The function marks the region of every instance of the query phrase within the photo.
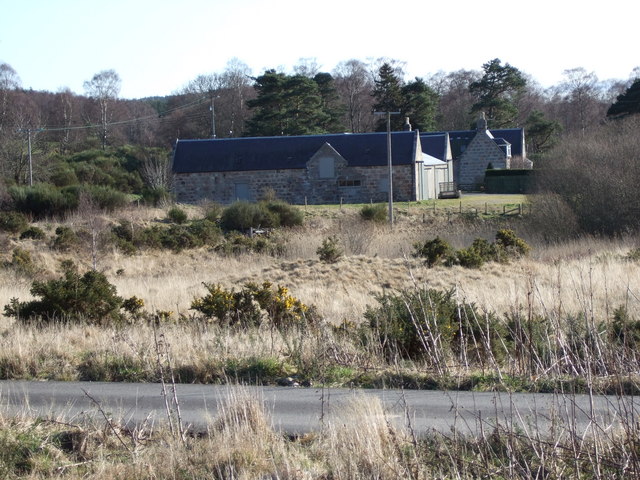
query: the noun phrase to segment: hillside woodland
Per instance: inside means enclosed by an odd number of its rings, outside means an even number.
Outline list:
[[[567,71],[567,85],[543,93],[515,68],[496,59],[484,64],[482,72],[458,72],[404,82],[398,64],[384,63],[370,76],[370,68],[356,61],[346,62],[331,74],[302,70],[292,76],[271,70],[249,82],[237,62],[224,73],[196,79],[179,94],[157,99],[118,100],[116,72],[102,72],[86,83],[87,96],[22,90],[17,73],[6,64],[0,67],[0,175],[0,379],[225,383],[312,387],[322,391],[335,386],[488,391],[549,392],[564,403],[550,432],[530,430],[532,419],[508,425],[482,423],[484,433],[476,438],[453,432],[416,438],[408,418],[404,429],[393,425],[379,404],[355,398],[345,417],[314,435],[288,438],[274,430],[262,404],[236,387],[206,436],[193,436],[179,418],[179,395],[167,409],[167,419],[131,429],[96,405],[99,415],[80,419],[0,416],[0,474],[9,478],[456,478],[631,478],[640,476],[639,431],[630,399],[640,391],[640,265],[638,184],[640,147],[635,103],[637,80],[603,90],[594,77],[580,69]],[[372,109],[397,105],[423,129],[467,128],[475,111],[487,111],[495,125],[526,125],[536,170],[536,191],[527,196],[464,195],[461,199],[396,204],[394,228],[387,224],[386,205],[294,206],[267,195],[258,203],[175,205],[171,199],[170,147],[175,138],[376,130]],[[587,431],[581,431],[562,410],[578,394],[610,394],[629,414],[614,421],[594,416]],[[315,95],[316,102],[302,102],[308,112],[280,100]],[[502,89],[491,90],[493,76],[510,80]],[[289,122],[295,110],[304,121]]]

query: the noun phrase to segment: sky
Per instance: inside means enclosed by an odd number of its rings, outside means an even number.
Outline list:
[[[22,88],[55,92],[65,87],[84,95],[83,83],[101,71],[114,69],[121,78],[120,98],[136,98],[170,95],[201,74],[222,73],[233,58],[247,64],[256,77],[270,67],[290,74],[301,59],[314,59],[322,71],[330,72],[341,62],[353,59],[365,61],[384,57],[405,63],[406,79],[424,78],[439,71],[481,70],[484,63],[496,58],[517,68],[546,88],[562,82],[564,70],[579,68],[595,73],[600,80],[614,79],[627,80],[640,61],[637,51],[637,0],[609,0],[605,2],[566,0],[439,0],[367,0],[99,0],[0,0],[0,62],[10,65],[20,77]]]

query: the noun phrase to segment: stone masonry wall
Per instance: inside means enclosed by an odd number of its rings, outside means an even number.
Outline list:
[[[508,160],[504,153],[488,135],[484,132],[478,132],[459,159],[457,183],[461,189],[466,190],[475,189],[484,182],[485,171],[491,162],[493,168],[509,168]]]
[[[388,167],[347,167],[343,165],[336,165],[336,178],[320,178],[314,168],[300,169],[237,172],[182,173],[174,175],[174,192],[179,203],[196,203],[207,200],[223,204],[229,204],[238,200],[236,184],[246,185],[249,201],[259,200],[266,192],[273,191],[277,197],[291,204],[310,204],[335,203],[357,203],[382,202],[387,200]],[[393,167],[393,178],[394,200],[401,201],[415,200],[413,165],[402,165]]]

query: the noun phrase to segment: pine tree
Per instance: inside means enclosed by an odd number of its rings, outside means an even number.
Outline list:
[[[403,104],[402,109],[402,117],[409,117],[413,128],[423,131],[433,131],[436,127],[436,115],[438,99],[438,95],[420,78],[416,78],[415,81],[409,83],[402,87]]]
[[[380,68],[378,74],[378,79],[375,80],[375,86],[372,94],[375,100],[374,109],[379,112],[389,112],[400,111],[403,104],[402,87],[401,81],[395,73],[395,70],[388,63],[384,63]],[[391,130],[401,130],[404,120],[401,115],[395,115],[391,117]],[[376,129],[378,131],[386,131],[386,118],[381,118],[378,123]]]
[[[516,101],[518,95],[526,85],[526,80],[520,71],[507,63],[503,66],[497,57],[483,65],[484,74],[481,79],[470,84],[469,89],[470,93],[476,97],[477,101],[472,107],[472,113],[486,112],[489,128],[498,128],[514,124],[518,113]]]
[[[640,113],[640,77],[633,82],[633,83],[625,92],[617,96],[616,100],[609,108],[607,112],[607,117],[614,118],[623,118],[631,115]]]

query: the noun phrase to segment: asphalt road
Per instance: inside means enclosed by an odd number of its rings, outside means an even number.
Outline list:
[[[376,397],[381,400],[387,419],[400,427],[410,427],[419,436],[435,431],[477,434],[491,430],[496,424],[509,428],[517,428],[524,432],[546,432],[553,428],[571,428],[580,432],[596,426],[600,428],[615,428],[621,418],[628,419],[639,413],[640,401],[633,397],[541,394],[523,394],[401,390],[359,390],[281,387],[239,387],[181,384],[175,387],[183,423],[196,431],[204,431],[225,404],[242,395],[247,395],[262,401],[275,429],[291,435],[317,431],[326,426],[350,420],[344,413],[354,398],[361,396],[365,398]],[[156,424],[166,422],[168,417],[161,384],[122,383],[0,381],[0,413],[7,415],[26,414],[30,416],[64,419],[71,422],[88,417],[101,420],[104,413],[120,422],[131,425],[151,418]],[[167,399],[171,400],[173,396],[169,385]]]

